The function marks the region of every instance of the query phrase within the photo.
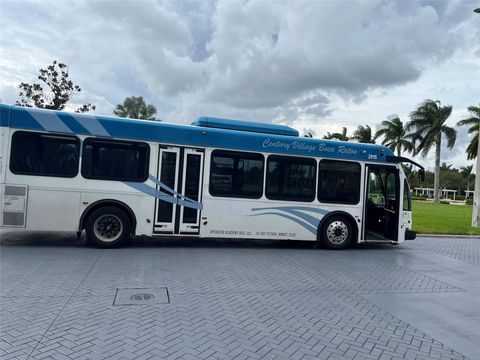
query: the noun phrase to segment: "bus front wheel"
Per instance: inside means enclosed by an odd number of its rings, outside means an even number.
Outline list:
[[[330,249],[344,249],[348,247],[351,243],[353,238],[354,232],[353,227],[350,220],[349,220],[343,216],[333,216],[328,218],[322,226],[320,234],[320,241],[323,246]]]
[[[119,247],[129,240],[131,229],[131,224],[129,218],[125,212],[118,208],[112,206],[108,206],[97,209],[90,214],[87,220],[85,228],[88,242],[93,245],[104,248],[110,248]]]

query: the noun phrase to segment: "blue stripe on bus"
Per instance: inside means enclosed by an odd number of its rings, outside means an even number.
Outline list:
[[[288,214],[282,213],[270,212],[266,212],[264,213],[249,215],[252,216],[273,215],[279,216],[290,220],[298,224],[304,228],[308,231],[315,235],[317,234],[317,227],[313,226],[306,222],[302,220]]]
[[[175,190],[172,189],[165,184],[160,181],[154,176],[151,174],[149,174],[148,179],[155,183],[157,185],[162,189],[164,189],[174,194],[176,193]]]
[[[111,135],[100,122],[97,117],[90,115],[89,115],[72,114],[76,121],[78,121],[80,125],[87,129],[88,132],[92,135],[104,137],[111,137]]]
[[[316,235],[320,219],[313,216],[305,213],[306,212],[313,212],[319,214],[323,216],[329,212],[323,209],[317,208],[313,208],[305,206],[282,206],[280,207],[274,207],[252,208],[251,210],[256,213],[249,215],[252,216],[273,215],[282,217],[293,221],[300,225],[310,232]]]
[[[70,114],[62,113],[58,113],[58,117],[62,120],[65,125],[72,130],[73,133],[83,135],[91,135],[91,133],[83,126],[72,116]]]
[[[35,111],[27,110],[32,117],[46,130],[50,132],[67,133],[73,133],[73,131],[59,118],[57,114],[53,113],[53,114],[48,111]]]
[[[162,189],[169,191],[172,194],[183,200],[187,203],[190,203],[197,204],[198,202],[183,195],[177,192],[173,189],[167,186],[167,185],[160,181],[151,174],[150,173],[148,179],[155,183],[157,185]]]
[[[7,127],[9,126],[10,118],[10,107],[8,106],[2,106],[0,103],[0,126],[3,127]]]
[[[157,185],[162,189],[166,190],[178,198],[178,204],[181,205],[188,207],[198,208],[202,209],[202,204],[179,193],[162,182],[156,178],[151,174],[150,173],[148,179],[155,183]],[[184,204],[195,204],[192,206],[188,206]],[[200,204],[200,207],[198,207],[198,204]]]
[[[40,131],[45,130],[26,110],[26,108],[12,107],[11,109],[10,122],[9,126],[13,128],[25,129],[38,130]]]
[[[320,208],[316,208],[305,206],[283,206],[279,207],[268,207],[256,208],[252,208],[252,211],[271,210],[283,210],[288,212],[294,210],[298,210],[310,212],[314,212],[319,214],[324,215],[328,213],[328,210],[325,210]]]
[[[297,210],[291,209],[290,212],[290,214],[298,217],[307,222],[316,228],[318,228],[318,227],[320,220],[317,218],[311,215],[303,213]]]
[[[306,138],[259,133],[211,128],[188,125],[170,124],[161,122],[67,113],[9,106],[0,104],[3,115],[5,109],[11,109],[10,121],[2,120],[2,126],[8,126],[13,128],[84,134],[84,132],[77,132],[78,127],[70,120],[69,116],[73,117],[76,121],[92,135],[162,143],[175,144],[180,146],[221,148],[226,149],[315,157],[343,159],[348,160],[381,162],[385,164],[387,156],[394,156],[393,152],[385,146]],[[38,117],[37,112],[42,112],[41,124],[32,117],[32,113]]]
[[[183,196],[179,197],[164,193],[144,183],[132,182],[122,182],[125,184],[143,193],[154,197],[160,200],[170,203],[175,204],[186,207],[200,210],[203,208],[203,204],[184,197]]]

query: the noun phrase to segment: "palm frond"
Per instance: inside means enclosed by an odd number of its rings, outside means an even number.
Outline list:
[[[426,156],[433,146],[435,144],[441,142],[441,137],[443,133],[447,138],[448,147],[452,147],[456,139],[456,131],[444,124],[451,114],[452,110],[452,106],[448,105],[442,107],[440,101],[435,101],[427,99],[414,111],[410,114],[411,120],[406,126],[407,131],[411,131],[412,137],[417,145],[416,148],[416,153],[420,153],[424,156]]]
[[[457,132],[454,128],[444,125],[442,128],[442,133],[446,136],[447,140],[447,147],[451,149],[454,145],[456,141],[457,133]]]
[[[472,160],[476,158],[478,154],[477,155],[478,147],[478,136],[474,136],[468,146],[466,151],[468,160]]]
[[[374,140],[376,140],[381,136],[385,135],[388,131],[388,129],[387,128],[383,128],[376,131],[374,138]]]
[[[478,118],[480,118],[480,106],[476,107],[478,106],[469,106],[468,109],[468,111],[474,114]]]
[[[472,125],[480,125],[480,118],[475,117],[471,117],[471,118],[464,119],[457,122],[458,127],[459,126]]]

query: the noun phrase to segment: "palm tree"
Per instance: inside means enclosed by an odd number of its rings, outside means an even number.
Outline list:
[[[462,167],[460,168],[460,172],[463,178],[466,180],[467,188],[468,192],[470,189],[470,181],[472,180],[473,176],[473,165],[467,165],[469,166]]]
[[[417,109],[410,114],[411,120],[404,128],[408,131],[413,130],[413,138],[419,141],[416,152],[426,156],[431,149],[435,146],[435,165],[434,188],[434,202],[439,204],[440,163],[441,155],[441,148],[442,136],[445,136],[447,141],[447,147],[451,149],[454,145],[456,140],[456,130],[444,124],[452,112],[452,106],[441,106],[440,100],[435,101],[427,99]]]
[[[375,141],[372,135],[372,130],[370,126],[369,125],[363,126],[359,125],[357,129],[358,130],[355,130],[351,139],[356,140],[360,143],[370,143],[374,145]]]
[[[343,141],[349,141],[349,137],[347,135],[347,128],[345,127],[343,127],[341,133],[332,133],[328,132],[327,135],[322,138],[325,139],[331,139]]]
[[[157,111],[155,107],[150,104],[146,104],[142,96],[137,97],[133,96],[125,98],[122,104],[118,104],[116,108],[113,112],[117,116],[137,119],[152,120],[156,120],[155,115]]]
[[[468,134],[473,134],[473,138],[468,146],[466,151],[467,155],[467,159],[470,160],[475,159],[477,156],[478,144],[480,124],[480,107],[471,106],[467,109],[474,115],[472,117],[459,121],[456,125],[463,126],[471,126],[468,130]]]
[[[444,162],[441,164],[440,171],[444,171],[455,170],[451,167],[453,166],[452,164],[448,164],[448,166],[446,162]]]
[[[382,144],[388,147],[393,151],[395,151],[400,158],[403,149],[408,152],[414,152],[415,147],[413,141],[408,140],[409,138],[413,140],[411,135],[407,134],[406,130],[402,122],[399,117],[397,117],[390,120],[385,120],[380,124],[384,127],[377,131],[375,135],[374,140],[381,136],[383,136]]]

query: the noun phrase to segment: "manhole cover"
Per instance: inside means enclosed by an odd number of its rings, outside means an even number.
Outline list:
[[[140,305],[163,304],[167,304],[170,302],[169,299],[168,289],[165,287],[162,288],[135,289],[118,289],[117,288],[113,305],[117,306],[122,305]]]

